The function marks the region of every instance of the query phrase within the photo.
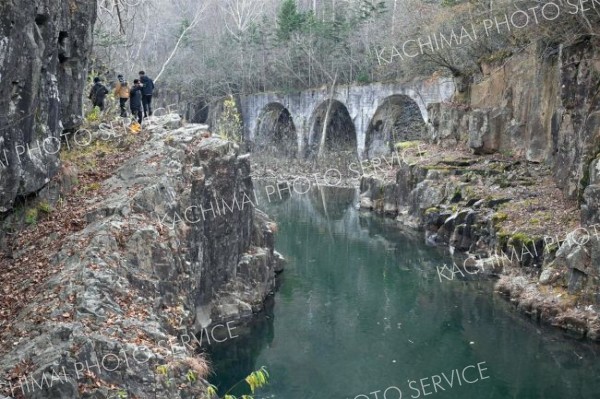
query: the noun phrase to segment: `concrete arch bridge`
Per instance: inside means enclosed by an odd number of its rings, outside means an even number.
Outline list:
[[[395,142],[423,138],[429,127],[427,105],[450,100],[456,88],[451,78],[434,78],[407,83],[375,83],[367,85],[356,85],[336,86],[333,96],[330,88],[324,87],[289,93],[259,93],[239,97],[244,126],[245,139],[251,142],[255,151],[272,152],[280,156],[314,157],[318,152],[319,146],[323,145],[324,151],[348,152],[362,159],[389,153]],[[325,139],[321,145],[321,138],[325,130]]]

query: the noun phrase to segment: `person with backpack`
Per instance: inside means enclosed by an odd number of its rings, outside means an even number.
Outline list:
[[[99,107],[100,111],[104,111],[104,102],[105,98],[109,91],[102,83],[102,79],[99,77],[94,77],[94,84],[91,90],[89,95],[89,99],[91,100],[94,107]]]
[[[127,81],[125,81],[123,75],[118,75],[118,82],[116,86],[114,91],[115,97],[119,98],[120,105],[121,117],[127,117],[126,104],[129,99],[130,95],[130,89]]]
[[[143,113],[142,111],[143,107],[142,98],[143,96],[142,91],[143,87],[138,79],[135,79],[133,83],[133,87],[131,88],[129,93],[130,103],[130,107],[132,114],[138,118],[138,123],[141,124],[143,119],[142,117]]]
[[[151,105],[152,101],[152,97],[154,89],[154,81],[147,76],[144,71],[139,71],[139,75],[142,86],[143,87],[142,92],[142,100],[144,113],[144,117],[152,116],[152,110]]]

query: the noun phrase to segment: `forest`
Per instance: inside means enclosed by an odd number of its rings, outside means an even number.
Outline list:
[[[555,53],[557,43],[575,42],[583,36],[599,34],[600,3],[596,0],[523,1],[499,0],[480,1],[470,0],[251,0],[104,0],[100,2],[95,35],[95,57],[97,62],[124,73],[135,74],[140,68],[148,71],[162,86],[191,97],[213,98],[231,94],[243,94],[266,91],[290,91],[329,84],[405,81],[438,73],[469,79],[481,71],[482,64],[504,60],[537,40],[547,43],[546,54]]]

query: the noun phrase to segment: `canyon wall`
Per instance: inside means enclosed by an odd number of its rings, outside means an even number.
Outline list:
[[[197,354],[198,346],[194,334],[208,328],[218,325],[217,334],[225,334],[262,309],[264,301],[275,290],[275,274],[282,269],[282,258],[273,250],[275,225],[261,212],[256,210],[248,156],[240,156],[236,144],[210,137],[205,125],[189,125],[176,129],[178,117],[170,114],[166,129],[156,125],[147,126],[148,139],[99,189],[100,196],[90,197],[83,205],[84,227],[57,244],[53,234],[14,254],[15,265],[22,268],[15,278],[29,284],[28,275],[37,275],[34,258],[41,262],[40,250],[48,251],[50,275],[27,301],[0,330],[0,396],[53,399],[80,398],[118,398],[121,392],[139,398],[184,398],[205,392],[207,368],[202,357]],[[231,331],[229,335],[217,336],[217,340],[234,339],[238,331]]]
[[[497,64],[483,66],[483,76],[471,85],[469,91],[461,96],[467,99],[461,103],[434,104],[430,108],[430,119],[434,127],[433,141],[466,142],[476,154],[503,152],[523,158],[530,162],[547,164],[551,166],[557,184],[568,198],[584,200],[584,209],[596,209],[596,205],[589,202],[595,196],[596,188],[592,188],[584,195],[590,184],[590,164],[600,153],[600,40],[589,38],[568,46],[560,45],[548,46],[542,43],[530,46],[527,50]],[[584,211],[583,222],[598,222],[598,215]]]
[[[92,48],[93,28],[96,18],[96,0],[36,0],[32,1],[0,1],[0,213],[11,209],[15,198],[27,196],[39,190],[57,173],[59,164],[58,155],[54,153],[63,130],[76,129],[81,120],[83,93],[87,77],[88,58]],[[45,142],[47,151],[39,149]]]

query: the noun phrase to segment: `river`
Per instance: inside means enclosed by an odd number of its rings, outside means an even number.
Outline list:
[[[435,269],[451,262],[448,254],[439,249],[426,246],[421,234],[399,229],[394,221],[355,209],[356,194],[354,190],[322,189],[276,202],[260,201],[263,209],[277,221],[279,228],[276,247],[288,260],[285,272],[281,275],[279,288],[267,310],[248,328],[248,333],[209,349],[215,372],[211,382],[219,386],[222,394],[252,371],[265,366],[270,373],[270,385],[256,393],[255,398],[308,399],[388,399],[429,397],[442,398],[558,398],[600,398],[600,353],[599,346],[567,338],[559,331],[541,326],[516,312],[510,303],[493,291],[493,281],[440,280]],[[236,396],[249,392],[234,389]]]

